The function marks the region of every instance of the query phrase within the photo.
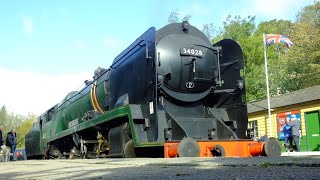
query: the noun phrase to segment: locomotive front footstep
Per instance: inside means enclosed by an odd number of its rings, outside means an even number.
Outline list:
[[[218,156],[225,157],[252,157],[256,156],[281,157],[281,147],[279,142],[276,138],[270,137],[272,138],[268,138],[266,142],[260,142],[249,140],[230,140],[218,141],[220,140],[214,141],[197,141],[192,138],[185,138],[179,142],[166,142],[164,145],[164,158],[185,157],[220,157]]]

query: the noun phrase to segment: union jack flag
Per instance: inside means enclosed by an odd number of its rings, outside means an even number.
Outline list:
[[[266,34],[265,36],[265,40],[266,46],[267,46],[277,43],[285,43],[285,44],[289,49],[293,44],[289,39],[289,38],[283,35],[277,34]]]

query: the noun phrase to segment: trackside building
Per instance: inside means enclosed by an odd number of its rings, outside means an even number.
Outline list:
[[[267,100],[257,101],[259,102],[248,103],[248,116],[249,114],[248,129],[253,129],[254,136],[259,137],[261,133],[266,133],[270,137],[278,137],[281,142],[282,137],[282,133],[281,128],[288,119],[298,119],[301,123],[301,130],[302,138],[300,144],[301,151],[320,151],[320,86],[316,86],[308,88],[273,97],[270,99],[271,107],[271,117],[269,122],[268,115],[268,111]]]

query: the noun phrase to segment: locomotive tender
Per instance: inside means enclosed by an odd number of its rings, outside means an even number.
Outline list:
[[[243,54],[240,46],[233,40],[225,39],[213,45],[205,35],[186,21],[182,23],[176,23],[170,24],[156,31],[154,27],[148,30],[125,50],[115,58],[109,69],[97,68],[91,81],[85,81],[86,86],[78,91],[71,92],[60,102],[41,115],[26,138],[26,151],[28,158],[55,158],[118,157],[195,157],[230,156],[247,157],[263,155],[274,156],[280,156],[280,146],[276,139],[270,138],[265,142],[258,142],[245,139],[247,124],[247,110],[245,98],[245,83],[242,74],[244,66]]]

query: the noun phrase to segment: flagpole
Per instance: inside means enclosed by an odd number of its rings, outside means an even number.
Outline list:
[[[264,55],[265,65],[266,81],[267,91],[267,95],[268,111],[268,118],[270,129],[270,134],[267,135],[270,137],[271,137],[272,133],[272,123],[271,116],[270,101],[269,85],[268,73],[267,60],[266,48],[265,35],[263,32],[263,36],[264,50]]]

